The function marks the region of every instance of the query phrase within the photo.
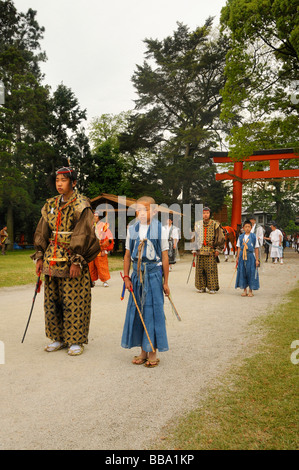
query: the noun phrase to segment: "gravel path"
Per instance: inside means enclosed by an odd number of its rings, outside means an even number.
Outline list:
[[[159,367],[152,369],[131,365],[131,359],[139,350],[125,350],[120,347],[120,342],[128,294],[123,302],[119,300],[122,286],[119,272],[113,272],[109,287],[96,286],[92,291],[92,317],[89,340],[83,355],[70,358],[64,350],[50,354],[42,350],[47,343],[44,334],[43,305],[43,292],[38,295],[25,342],[21,342],[31,305],[34,286],[29,286],[0,289],[0,339],[5,345],[5,363],[0,365],[1,386],[0,393],[0,449],[15,450],[76,449],[135,450],[147,448],[152,438],[161,436],[166,423],[195,406],[199,400],[240,355],[250,353],[250,344],[254,339],[250,322],[258,316],[264,314],[283,298],[284,294],[291,289],[299,278],[298,268],[299,256],[290,249],[286,251],[285,265],[264,264],[260,274],[261,288],[253,298],[241,298],[240,292],[229,286],[234,272],[233,262],[225,263],[222,256],[219,271],[221,290],[215,295],[197,293],[193,283],[194,271],[187,286],[186,282],[192,257],[186,256],[178,263],[170,274],[170,286],[173,300],[183,321],[178,322],[167,299],[165,305],[170,350],[159,355],[161,360]]]

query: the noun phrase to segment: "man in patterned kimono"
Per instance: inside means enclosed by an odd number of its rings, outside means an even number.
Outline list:
[[[218,274],[217,263],[219,252],[223,250],[225,239],[219,222],[218,222],[210,218],[211,212],[208,207],[204,207],[203,212],[203,220],[195,222],[195,239],[196,261],[195,284],[196,287],[200,293],[205,293],[207,288],[210,294],[216,293],[219,289]]]
[[[44,287],[45,295],[44,303],[46,336],[53,341],[45,349],[48,353],[64,348],[68,348],[68,354],[74,356],[83,353],[83,344],[87,344],[90,320],[91,306],[91,284],[88,263],[96,257],[100,249],[93,227],[93,214],[87,198],[81,195],[75,190],[76,180],[76,173],[73,169],[64,167],[56,172],[56,187],[59,195],[47,200],[42,210],[42,216],[38,224],[34,237],[34,244],[36,251],[32,257],[36,261],[36,273],[45,275]]]
[[[170,271],[172,268],[172,264],[173,266],[176,262],[176,256],[179,238],[179,231],[177,227],[173,225],[173,214],[169,214],[169,218],[167,220],[167,224],[163,226],[163,228],[166,232],[168,237],[169,247],[168,253],[169,259],[169,263]]]

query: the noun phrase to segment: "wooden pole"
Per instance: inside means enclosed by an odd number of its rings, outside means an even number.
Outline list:
[[[131,286],[130,291],[133,297],[134,302],[140,317],[140,319],[142,323],[146,334],[149,342],[152,349],[153,353],[155,353],[155,350],[151,341],[146,327],[144,322],[143,317],[137,303],[135,295],[132,287]]]

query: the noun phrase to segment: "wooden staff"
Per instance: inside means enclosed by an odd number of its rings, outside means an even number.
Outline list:
[[[134,302],[138,311],[140,318],[140,319],[142,323],[146,334],[151,347],[153,352],[155,353],[155,350],[150,339],[148,332],[146,327],[140,310],[137,303],[135,295],[133,291],[132,285],[130,288],[130,291],[133,297]]]
[[[192,267],[195,267],[195,259],[196,253],[193,253],[193,256],[190,269],[189,274],[187,279],[187,283],[189,282],[190,274],[191,276]]]
[[[230,288],[235,275],[237,271],[237,267],[236,265],[232,278],[228,287]]]
[[[175,314],[178,320],[181,321],[181,319],[176,308],[175,307],[171,298],[170,295],[168,297],[174,312],[175,312]]]

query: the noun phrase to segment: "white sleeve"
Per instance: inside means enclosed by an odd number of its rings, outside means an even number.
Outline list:
[[[161,233],[161,251],[168,251],[169,247],[168,236],[168,231],[163,225]]]
[[[127,250],[130,250],[130,240],[129,229],[127,229],[127,233],[125,247]]]
[[[239,249],[240,248],[240,244],[239,237],[236,244],[236,245]]]
[[[257,230],[256,236],[259,241],[260,246],[264,245],[263,244],[263,242],[264,234],[263,229],[260,225]]]
[[[172,238],[178,240],[179,240],[179,232],[177,227],[173,227]]]
[[[161,248],[162,252],[164,251],[168,251],[169,249],[169,244],[168,240],[162,239],[161,242]]]

